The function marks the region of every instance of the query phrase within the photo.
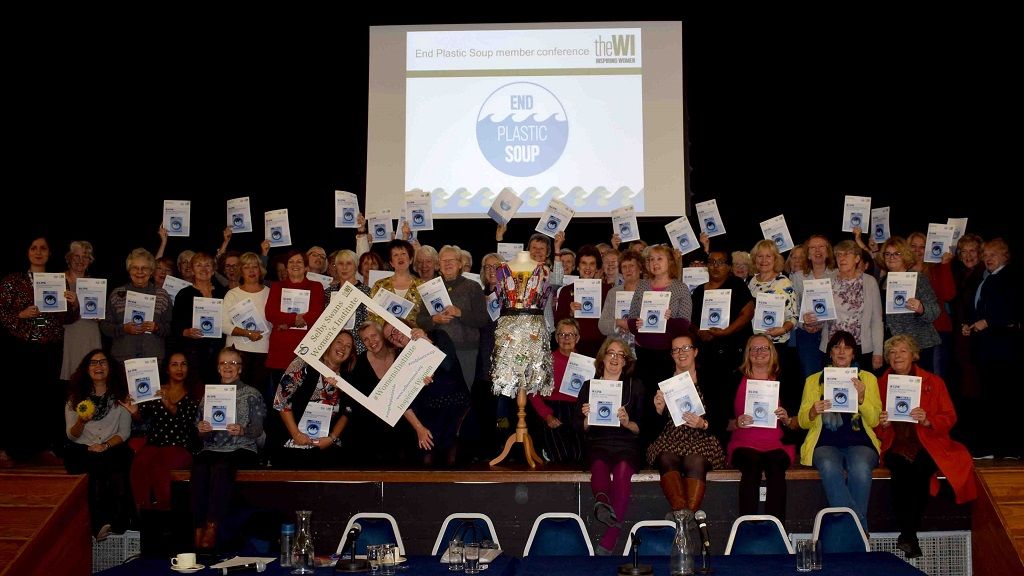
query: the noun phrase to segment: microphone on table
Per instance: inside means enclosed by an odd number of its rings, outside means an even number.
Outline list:
[[[653,569],[651,565],[645,564],[639,564],[639,549],[641,542],[639,534],[634,532],[632,535],[632,552],[633,558],[632,563],[623,564],[618,567],[617,572],[618,576],[653,576]]]
[[[694,519],[697,524],[700,536],[702,548],[701,561],[702,566],[695,571],[702,574],[709,574],[713,572],[710,566],[710,539],[708,526],[707,515],[704,510],[697,510],[694,515]]]
[[[347,558],[343,551],[334,568],[334,572],[366,572],[369,568],[369,562],[365,559],[356,559],[356,543],[362,531],[362,526],[358,523],[353,523],[346,536],[346,547],[351,547],[351,554]]]

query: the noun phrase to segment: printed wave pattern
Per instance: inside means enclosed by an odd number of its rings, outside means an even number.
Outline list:
[[[626,203],[633,204],[639,212],[643,210],[644,189],[634,190],[626,186],[611,190],[601,186],[588,190],[581,187],[574,187],[565,192],[556,186],[543,191],[531,186],[521,190],[511,189],[525,201],[518,212],[543,212],[552,198],[560,200],[578,212],[608,212]],[[441,188],[431,189],[432,205],[435,211],[446,213],[486,213],[501,190],[485,187],[475,190],[461,187],[451,191]]]

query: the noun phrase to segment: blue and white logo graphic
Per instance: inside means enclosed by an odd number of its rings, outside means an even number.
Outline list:
[[[777,247],[782,248],[785,244],[785,239],[783,233],[774,233],[771,238],[775,243]]]
[[[551,215],[546,222],[545,225],[546,230],[553,232],[557,230],[559,226],[561,221],[557,216]]]
[[[282,227],[278,226],[271,226],[271,241],[278,241],[282,240],[283,236],[283,232]]]
[[[442,298],[436,298],[431,301],[431,306],[435,313],[443,312],[444,308],[444,304]]]
[[[812,299],[813,309],[815,314],[820,316],[825,315],[828,311],[825,299],[821,298]]]
[[[660,311],[650,311],[647,316],[646,320],[647,326],[657,326],[660,320]]]
[[[381,238],[381,239],[386,237],[387,231],[386,226],[382,224],[374,224],[374,237],[377,238]]]
[[[685,249],[689,247],[690,243],[689,234],[685,234],[678,237],[677,242],[680,248],[681,249]]]
[[[254,319],[250,317],[242,322],[244,330],[254,331],[258,329],[258,325]]]
[[[895,404],[896,412],[900,414],[908,414],[910,411],[910,398],[903,396],[897,396]]]
[[[628,222],[621,222],[619,226],[619,232],[620,236],[625,237],[631,236],[631,224]]]
[[[531,82],[514,82],[503,86],[491,93],[481,107],[477,119],[476,129],[478,144],[483,155],[491,165],[508,176],[525,177],[537,175],[552,167],[558,161],[565,149],[568,138],[568,122],[565,110],[556,96],[545,87]]]
[[[835,388],[832,403],[835,407],[843,408],[849,405],[849,396],[847,388]]]
[[[581,299],[581,305],[583,312],[588,313],[592,312],[594,309],[594,298],[590,296],[583,296]]]
[[[721,308],[713,307],[709,308],[708,323],[710,327],[717,327],[721,325],[722,319],[722,313]]]
[[[306,433],[309,437],[314,438],[318,437],[320,432],[321,426],[319,420],[308,420],[306,428]]]
[[[180,232],[183,228],[183,218],[179,216],[171,216],[169,219],[169,225],[171,230],[176,232]]]
[[[573,373],[571,380],[570,378],[569,386],[572,391],[578,392],[581,388],[584,382],[583,376]]]
[[[350,207],[342,209],[342,220],[347,223],[355,222],[356,218],[355,209]]]
[[[852,212],[850,216],[850,224],[851,228],[861,227],[863,221],[863,217],[862,213],[856,212]]]
[[[400,303],[392,303],[389,307],[389,312],[394,315],[400,317],[404,314],[404,306]]]
[[[753,416],[755,420],[762,421],[766,419],[769,413],[767,403],[761,402],[754,402]]]
[[[236,231],[240,230],[244,228],[244,216],[241,214],[232,214],[232,228]]]
[[[43,301],[46,307],[56,307],[58,299],[55,291],[44,291]]]
[[[938,241],[933,241],[931,247],[931,252],[932,256],[936,257],[940,257],[943,253],[944,250],[943,243]]]
[[[874,237],[876,241],[880,241],[884,238],[885,234],[885,226],[881,223],[876,225],[874,228]]]
[[[893,300],[895,308],[905,308],[907,304],[907,296],[906,291],[902,290],[895,290]]]
[[[611,403],[606,401],[600,401],[596,403],[598,404],[597,411],[598,418],[603,421],[607,421],[611,419],[612,412],[611,407]]]
[[[499,203],[500,210],[507,211],[512,209],[512,204],[505,200],[501,200]]]
[[[496,310],[500,309],[500,301],[497,299],[492,300],[489,305],[491,310]]]
[[[226,406],[212,406],[211,417],[214,423],[222,423],[226,421],[227,415]]]
[[[136,390],[139,395],[148,395],[151,389],[150,379],[147,377],[143,377],[136,379],[135,384]]]
[[[213,317],[209,316],[200,316],[200,330],[206,335],[212,334],[214,327],[214,321]]]
[[[709,233],[709,234],[717,231],[717,224],[714,218],[710,217],[709,218],[705,218],[704,223],[705,231]]]
[[[763,326],[768,327],[774,327],[776,322],[776,311],[763,311],[762,322]]]
[[[139,325],[145,321],[145,316],[143,312],[137,310],[133,310],[131,314],[131,320],[132,324]]]
[[[693,412],[693,404],[688,395],[685,395],[676,399],[676,405],[680,413],[684,414],[689,412]]]
[[[86,311],[92,313],[96,312],[98,308],[98,301],[97,297],[92,296],[88,296],[84,298],[84,306]]]
[[[420,209],[413,209],[412,212],[412,226],[423,226],[425,222],[425,217],[424,210]]]

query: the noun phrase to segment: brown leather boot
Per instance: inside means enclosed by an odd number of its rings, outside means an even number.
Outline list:
[[[680,473],[676,471],[672,471],[662,475],[660,479],[661,488],[672,510],[675,511],[686,508],[687,500],[683,479]]]
[[[706,490],[706,481],[693,478],[685,478],[685,491],[687,496],[686,501],[686,507],[693,511],[700,509]]]
[[[210,550],[214,549],[216,545],[217,533],[217,526],[216,522],[208,521],[204,528],[200,547],[201,549]]]

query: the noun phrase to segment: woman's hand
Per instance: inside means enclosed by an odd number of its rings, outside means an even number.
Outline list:
[[[101,453],[107,450],[109,445],[105,443],[101,443],[99,444],[93,444],[87,447],[87,451],[95,453]]]
[[[22,319],[26,319],[38,317],[40,314],[39,308],[33,304],[19,312],[18,317]]]
[[[162,244],[167,242],[169,234],[167,229],[161,224],[158,229],[158,236],[160,239]]]
[[[883,365],[883,357],[877,354],[872,356],[872,370],[879,370]]]
[[[562,422],[552,414],[546,417],[545,421],[548,427],[552,429],[559,428],[562,424]]]
[[[139,411],[139,405],[135,403],[133,399],[129,395],[124,401],[119,400],[118,402],[130,415],[134,417]]]
[[[823,413],[831,408],[832,404],[830,400],[817,400],[812,404],[811,408],[810,415],[812,419]]]
[[[271,247],[271,243],[268,239],[264,239],[260,245],[261,251],[261,255],[265,257],[268,255]]]
[[[64,294],[68,304],[73,306],[76,305],[78,301],[76,292],[71,290],[65,290]]]
[[[629,415],[624,406],[620,406],[617,412],[617,417],[620,423],[620,426],[625,427],[630,423]]]
[[[690,412],[685,412],[682,416],[684,425],[697,429],[702,430],[706,429],[706,421],[702,417]]]
[[[589,403],[584,403],[581,408],[582,415],[583,415],[585,419],[589,416],[590,411],[590,407]]]
[[[198,432],[204,434],[209,433],[213,431],[212,425],[208,421],[202,420],[197,425]]]
[[[615,326],[623,335],[629,332],[628,320],[624,319],[615,319]]]
[[[558,256],[566,237],[564,230],[556,233],[553,239],[554,245],[554,250],[552,256],[557,260]]]
[[[197,339],[201,339],[203,336],[202,330],[195,328],[187,328],[182,331],[183,336],[188,338]]]
[[[866,387],[862,380],[858,377],[856,377],[851,379],[854,386],[857,391],[858,395],[858,404],[863,404],[865,397],[865,393]]]
[[[666,403],[664,398],[664,394],[662,390],[658,390],[655,396],[653,401],[655,409],[658,415],[662,415],[666,407]]]
[[[919,424],[926,427],[930,426],[930,423],[927,418],[927,414],[925,410],[920,407],[916,407],[910,411],[910,416]]]
[[[306,328],[307,324],[303,314],[299,313],[301,314],[296,314],[293,326],[300,328]]]
[[[785,427],[789,427],[791,419],[787,411],[784,407],[780,406],[774,411],[774,413],[779,421],[780,420]]]
[[[416,429],[417,439],[418,447],[424,450],[431,450],[434,445],[431,432],[425,427],[421,425],[420,427]]]
[[[580,310],[582,310],[582,304],[574,301],[569,304],[570,308],[571,311],[576,312]]]
[[[890,426],[888,411],[882,410],[879,415],[879,426],[886,428]]]
[[[298,446],[302,446],[313,445],[314,441],[307,435],[300,432],[296,432],[292,437],[293,443]]]
[[[328,436],[326,437],[320,438],[314,443],[318,448],[322,450],[328,449],[334,445],[333,439]]]
[[[742,414],[736,418],[737,427],[743,429],[748,427],[752,424],[754,420],[752,416],[747,414]]]
[[[504,238],[504,235],[508,227],[504,224],[497,224],[495,236],[495,240],[498,242],[502,242]]]
[[[610,243],[613,249],[618,250],[621,243],[621,236],[617,233],[613,233],[610,240]]]
[[[226,430],[230,436],[240,436],[244,434],[244,430],[242,426],[236,423],[237,424],[231,424],[227,425]]]
[[[906,304],[906,308],[912,311],[916,314],[923,314],[924,308],[922,301],[916,298],[908,298]]]

